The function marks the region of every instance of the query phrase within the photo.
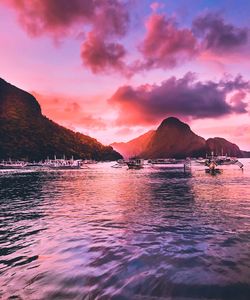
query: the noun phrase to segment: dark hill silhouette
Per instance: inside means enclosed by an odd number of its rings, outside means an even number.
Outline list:
[[[171,117],[162,121],[162,122],[151,139],[145,150],[143,151],[141,155],[146,158],[162,158],[166,157],[173,158],[184,158],[188,156],[199,156],[203,154],[205,150],[206,142],[203,138],[193,133],[188,125],[182,122],[178,118]]]
[[[240,150],[238,146],[222,138],[217,137],[208,139],[207,141],[193,132],[188,125],[182,122],[178,119],[174,117],[169,117],[162,121],[162,122],[156,131],[153,130],[145,134],[126,143],[112,143],[114,149],[118,150],[122,155],[127,156],[132,154],[146,158],[184,158],[189,156],[194,157],[204,156],[212,152],[216,155],[226,154],[231,156],[240,157],[250,157],[250,152]],[[146,142],[143,142],[145,138]]]
[[[100,160],[115,160],[121,158],[120,154],[113,150],[112,146],[104,146],[95,139],[80,133],[76,133],[59,125],[42,115],[40,106],[36,99],[30,94],[8,83],[0,78],[0,159],[4,159],[8,158],[17,159],[38,160],[46,158],[48,156],[52,157],[53,155],[80,158],[84,158]]]

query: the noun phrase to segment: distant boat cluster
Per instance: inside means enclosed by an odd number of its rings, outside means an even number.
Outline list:
[[[199,165],[203,165],[206,172],[219,172],[218,166],[231,165],[236,165],[243,169],[243,164],[236,158],[225,156],[214,156],[212,155],[205,158],[191,158],[181,159],[167,158],[151,159],[145,160],[141,158],[134,157],[127,160],[121,159],[117,160],[115,165],[112,165],[113,168],[121,168],[125,166],[129,169],[142,169],[146,166],[157,166],[162,167],[170,165],[181,165],[185,170],[191,166],[191,163],[195,163]],[[53,159],[46,159],[45,161],[35,162],[32,163],[19,160],[11,160],[11,159],[0,162],[0,170],[13,170],[36,169],[43,169],[66,170],[81,169],[88,168],[88,164],[95,164],[98,162],[94,160],[76,160],[72,157],[71,159],[64,159],[66,158],[58,159],[56,157]]]
[[[44,161],[37,162],[33,162],[33,163],[17,160],[11,160],[11,159],[3,161],[0,162],[0,170],[21,169],[39,168],[48,169],[59,169],[63,170],[72,169],[81,169],[86,168],[88,164],[93,164],[97,163],[97,161],[91,160],[83,160],[65,159],[66,158],[60,159],[55,158],[53,159],[48,159]]]
[[[243,169],[243,164],[236,158],[225,156],[213,156],[213,154],[204,158],[189,158],[183,159],[165,158],[153,159],[145,160],[141,158],[132,158],[128,160],[122,159],[118,160],[116,164],[111,167],[116,168],[121,168],[126,166],[130,169],[141,169],[145,166],[157,166],[172,165],[179,164],[183,165],[184,169],[191,166],[191,162],[202,165],[206,168],[205,171],[208,172],[215,172],[219,171],[218,167],[228,165],[236,165]]]

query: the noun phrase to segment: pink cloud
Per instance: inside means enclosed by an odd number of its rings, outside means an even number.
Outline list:
[[[157,2],[153,2],[150,4],[150,8],[151,8],[153,12],[156,12],[158,9],[163,7],[164,5],[161,3]]]
[[[148,19],[146,23],[146,30],[147,30],[145,38],[139,46],[139,49],[142,54],[144,59],[140,66],[143,68],[153,68],[157,67],[164,68],[173,68],[176,64],[193,57],[197,54],[197,46],[196,39],[191,30],[187,29],[179,29],[175,23],[173,19],[165,17],[167,15],[153,13]]]
[[[94,17],[95,9],[94,1],[92,0],[87,1],[75,0],[70,1],[64,0],[39,0],[35,1],[31,0],[3,0],[6,4],[13,8],[18,14],[18,18],[20,23],[29,34],[33,36],[38,36],[43,34],[48,33],[54,36],[61,36],[65,34],[70,32],[71,27],[76,24],[82,22],[88,22]]]
[[[230,102],[237,112],[246,112],[247,106],[248,106],[247,102],[244,101],[247,95],[248,94],[244,91],[241,90],[237,92],[233,94],[234,95],[230,98]]]
[[[194,58],[211,59],[216,55],[216,60],[225,62],[228,57],[230,61],[233,54],[237,54],[239,59],[242,50],[249,61],[249,28],[241,28],[225,21],[220,14],[211,12],[199,16],[194,19],[191,28],[180,26],[175,19],[157,11],[164,6],[158,2],[152,2],[150,6],[153,11],[145,23],[146,29],[145,36],[139,41],[135,38],[134,45],[139,49],[139,59],[127,61],[128,54],[125,45],[128,40],[123,39],[129,32],[131,14],[134,7],[128,4],[134,1],[126,0],[52,0],[2,0],[2,3],[10,7],[16,12],[20,25],[33,37],[45,35],[50,36],[55,40],[60,41],[69,36],[81,40],[80,57],[84,65],[94,73],[110,73],[114,71],[126,76],[132,76],[138,72],[157,68],[162,69],[172,68]]]
[[[93,117],[92,113],[89,113],[82,109],[81,99],[76,98],[67,98],[62,96],[50,95],[42,95],[33,91],[32,93],[36,98],[40,104],[42,108],[42,113],[49,118],[58,123],[72,129],[76,127],[81,127],[87,129],[105,129],[106,125],[105,121],[100,118]]]
[[[22,26],[31,36],[36,37],[44,34],[52,36],[56,41],[64,38],[68,35],[72,35],[76,36],[76,30],[78,31],[77,38],[81,37],[84,39],[81,49],[81,57],[83,61],[94,73],[103,72],[109,70],[118,70],[123,72],[124,68],[124,64],[123,60],[126,53],[124,46],[116,41],[119,38],[125,36],[128,30],[129,20],[129,15],[128,8],[125,2],[120,2],[119,0],[107,1],[98,1],[90,0],[86,1],[78,0],[39,0],[35,1],[31,0],[4,0],[4,3],[8,5],[17,12],[19,21]]]
[[[133,66],[134,71],[140,71],[144,69],[160,68],[165,69],[172,68],[188,60],[195,58],[207,59],[210,58],[215,58],[218,63],[232,60],[232,54],[237,55],[237,59],[248,56],[249,40],[249,28],[242,28],[226,22],[220,14],[211,12],[197,17],[193,21],[192,28],[180,28],[174,18],[168,17],[164,14],[157,13],[156,11],[159,7],[159,3],[155,2],[151,4],[153,12],[146,22],[146,33],[138,48],[142,55],[142,58],[135,62]]]

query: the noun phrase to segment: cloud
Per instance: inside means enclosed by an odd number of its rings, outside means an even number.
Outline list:
[[[227,23],[220,14],[210,12],[203,15],[199,16],[193,21],[192,28],[193,32],[200,38],[203,49],[211,50],[212,51],[221,53],[233,51],[247,44],[249,35],[249,29],[237,27],[232,24]]]
[[[159,9],[164,7],[164,4],[158,2],[154,2],[150,4],[150,8],[151,8],[153,12],[155,12]]]
[[[117,0],[102,0],[98,1],[92,0],[52,0],[3,0],[3,2],[12,8],[17,12],[19,21],[20,23],[30,35],[35,36],[46,34],[63,37],[67,34],[70,34],[70,29],[77,25],[82,29],[82,27],[91,26],[99,34],[107,36],[123,36],[127,31],[127,27],[129,20],[128,8],[125,2],[123,3]]]
[[[144,37],[135,40],[131,48],[137,47],[139,53],[135,53],[137,60],[133,61],[133,52],[130,57],[124,44],[133,42],[129,39],[125,39],[129,32],[131,21],[137,14],[135,2],[130,0],[13,0],[2,0],[2,3],[10,7],[16,12],[19,22],[30,36],[35,37],[44,35],[51,36],[56,42],[64,40],[68,36],[74,37],[77,41],[81,40],[80,57],[84,65],[94,73],[106,73],[117,72],[128,77],[144,70],[158,69],[170,69],[196,57],[210,57],[215,54],[220,56],[220,60],[224,57],[230,57],[230,53],[236,54],[241,53],[241,48],[245,49],[245,55],[248,55],[247,48],[249,44],[249,28],[241,28],[226,22],[220,14],[211,12],[199,16],[194,19],[191,27],[183,27],[177,23],[176,19],[158,11],[165,6],[158,2],[152,2],[150,6],[152,11],[145,23],[146,31]]]
[[[186,60],[191,58],[197,54],[197,46],[196,39],[191,30],[187,29],[179,29],[176,24],[172,18],[167,18],[165,14],[161,14],[153,13],[148,19],[146,23],[146,33],[145,37],[138,47],[143,56],[143,61],[138,64],[138,69],[143,68],[147,69],[152,68],[172,68],[182,61]]]
[[[230,98],[230,102],[231,104],[234,108],[237,113],[242,113],[246,112],[246,111],[248,104],[244,101],[245,97],[246,99],[247,93],[243,91],[239,91],[235,93],[234,93],[232,97]]]
[[[94,0],[35,0],[3,0],[5,4],[9,5],[17,12],[19,21],[25,30],[33,37],[44,35],[44,34],[52,36],[56,41],[64,39],[66,36],[71,35],[84,38],[81,48],[81,57],[86,66],[96,73],[114,69],[123,73],[125,64],[123,60],[126,54],[125,48],[118,40],[126,35],[129,25],[129,13],[128,6],[125,1],[113,0],[102,0],[98,1]]]
[[[82,45],[81,50],[81,57],[85,65],[91,69],[93,73],[105,72],[109,72],[110,66],[114,70],[119,71],[123,73],[126,69],[125,64],[123,60],[126,54],[125,48],[120,43],[107,42],[100,36],[96,36],[92,31],[88,36],[86,40]]]
[[[211,12],[201,15],[194,19],[191,28],[180,28],[174,18],[169,17],[165,14],[161,14],[156,12],[158,4],[153,2],[152,6],[153,12],[147,20],[145,24],[146,28],[146,33],[144,38],[140,43],[138,48],[143,57],[133,64],[133,68],[134,72],[146,69],[158,68],[167,69],[172,68],[188,60],[193,59],[202,55],[208,50],[213,53],[219,54],[225,56],[231,53],[240,53],[244,46],[248,46],[249,28],[242,28],[234,26],[233,24],[227,23],[219,13]]]
[[[242,77],[238,75],[235,79],[224,78],[218,82],[208,81],[205,82],[197,81],[193,73],[187,73],[184,77],[179,79],[172,77],[164,81],[159,85],[144,85],[134,88],[131,86],[123,86],[118,89],[109,100],[110,104],[117,107],[119,112],[117,123],[121,125],[145,125],[154,124],[166,117],[172,115],[184,118],[202,119],[203,118],[213,118],[236,113],[246,113],[246,105],[243,100],[244,100],[243,94],[238,94],[237,98],[231,99],[231,104],[227,99],[230,93],[244,93],[250,91],[250,85],[249,81],[244,81]]]
[[[54,121],[62,125],[75,130],[75,127],[81,127],[87,129],[98,129],[98,130],[106,128],[106,122],[101,118],[93,117],[92,113],[87,112],[82,110],[81,99],[67,98],[62,96],[50,95],[43,95],[32,91],[32,95],[34,95],[41,105],[43,114]]]
[[[82,22],[90,22],[94,16],[95,12],[95,5],[93,0],[86,1],[76,0],[69,1],[65,0],[39,0],[35,1],[31,0],[3,0],[3,2],[10,6],[18,13],[18,18],[20,23],[29,34],[33,36],[38,36],[43,34],[48,33],[55,36],[61,36],[69,33],[72,26]]]

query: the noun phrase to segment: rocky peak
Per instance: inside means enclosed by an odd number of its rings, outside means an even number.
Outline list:
[[[166,128],[170,128],[172,129],[174,128],[182,130],[190,130],[190,126],[185,123],[181,122],[178,118],[174,117],[169,117],[165,119],[161,122],[161,123],[157,130],[161,130]]]

